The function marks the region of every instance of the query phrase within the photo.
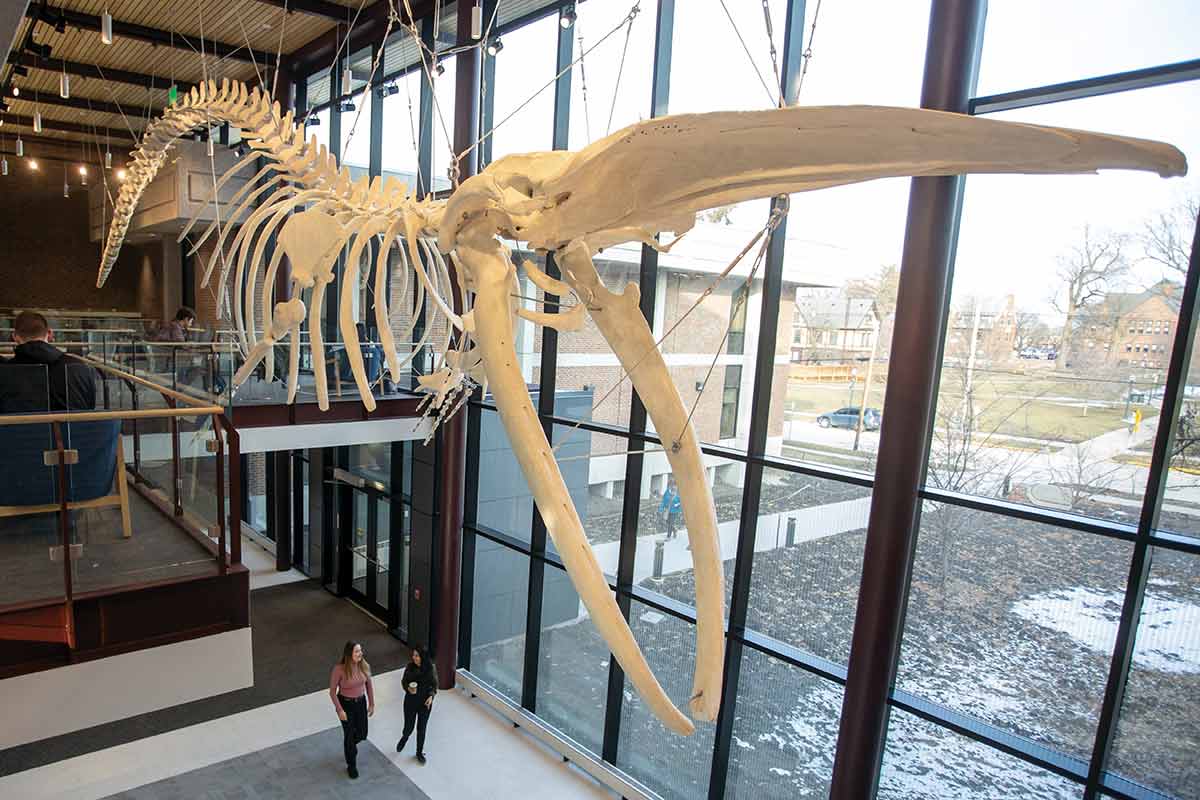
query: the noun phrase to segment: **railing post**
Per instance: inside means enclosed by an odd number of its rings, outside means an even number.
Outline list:
[[[220,415],[213,415],[213,427],[216,444],[216,482],[218,545],[218,566],[219,574],[226,575],[227,567],[225,508],[225,492],[224,483],[225,473],[224,444],[222,436],[223,428]]]
[[[69,646],[74,649],[73,600],[73,584],[68,492],[69,488],[66,473],[66,456],[61,424],[55,421],[52,425],[55,447],[58,457],[58,474],[57,478],[59,499],[59,509],[58,513],[64,570],[64,586]]]
[[[229,510],[229,524],[228,528],[230,560],[231,564],[241,564],[241,514],[242,504],[241,487],[240,440],[236,429],[226,420],[223,426],[228,440]]]
[[[181,500],[182,478],[182,470],[179,440],[179,433],[178,416],[169,418],[169,433],[171,442],[172,480],[172,500],[175,517],[183,516]],[[165,397],[166,405],[172,409],[177,408],[177,401],[171,397]]]
[[[145,483],[141,469],[141,446],[138,420],[135,416],[132,421],[134,456],[134,472],[135,480],[140,483]],[[137,384],[131,381],[128,383],[131,393],[131,406],[134,411],[139,410],[139,405]]]

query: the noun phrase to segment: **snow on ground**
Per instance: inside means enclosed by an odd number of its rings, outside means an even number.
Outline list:
[[[1036,595],[1013,604],[1013,613],[1039,625],[1063,633],[1092,650],[1110,655],[1116,640],[1123,597],[1121,593],[1100,591],[1084,587],[1073,588]],[[1164,597],[1148,592],[1143,605],[1141,620],[1137,635],[1134,662],[1138,667],[1172,673],[1200,674],[1200,606]]]

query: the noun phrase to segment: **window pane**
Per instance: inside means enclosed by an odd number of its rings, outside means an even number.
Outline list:
[[[1200,421],[1197,415],[1200,403],[1200,352],[1193,338],[1191,360],[1186,369],[1182,406],[1173,422],[1174,428],[1170,453],[1169,470],[1165,481],[1164,498],[1157,521],[1159,530],[1200,538],[1200,521],[1196,509],[1196,488],[1200,483]],[[1177,252],[1182,264],[1191,241],[1197,216],[1200,212],[1200,190],[1189,200],[1155,223],[1156,239],[1166,245],[1158,248],[1164,252]],[[1140,441],[1129,454],[1130,459],[1140,465],[1148,464],[1152,454],[1153,436]],[[1166,390],[1165,385],[1153,387],[1146,399],[1157,404],[1160,394]],[[1170,343],[1173,338],[1165,331],[1151,338]]]
[[[581,3],[576,6],[577,19],[572,32],[575,59],[584,58],[572,67],[569,140],[571,149],[580,149],[606,135],[649,116],[653,68],[656,13],[650,6],[633,19],[625,45],[629,5],[624,3]],[[602,38],[619,26],[620,30],[601,42]]]
[[[772,452],[792,460],[873,474],[886,385],[910,183],[909,178],[895,178],[792,195],[783,276],[795,290],[784,294],[781,324],[790,354],[790,373],[775,382],[771,413]],[[820,10],[816,50],[819,54],[804,79],[799,102],[804,105],[863,103],[903,106],[919,105],[930,3],[921,2],[876,4],[867,20],[857,4],[824,4]],[[855,65],[865,45],[887,69],[863,71]],[[862,415],[830,413],[845,406],[868,409]],[[806,29],[813,21],[817,4],[806,4]],[[870,220],[870,236],[862,236],[862,220]]]
[[[1090,757],[1113,650],[1131,555],[1131,544],[1093,534],[1081,533],[929,501],[923,508],[897,682],[898,686],[931,701],[988,722],[1037,743],[1083,759]]]
[[[556,74],[557,42],[559,28],[557,15],[550,15],[504,35],[501,41],[505,47],[493,57],[484,50],[484,59],[494,60],[495,84],[487,89],[494,92],[493,134],[491,138],[491,157],[493,161],[507,154],[552,150],[553,117],[555,90],[552,82]]]
[[[419,70],[414,70],[394,81],[397,92],[389,94],[382,100],[383,125],[382,142],[382,171],[384,178],[392,177],[406,185],[410,192],[423,196],[425,187],[418,184],[418,152],[420,93],[422,75]]]
[[[456,56],[443,57],[439,62],[444,69],[443,74],[433,73],[435,102],[433,106],[433,120],[431,184],[435,192],[449,189],[451,185],[448,173],[454,154],[453,149],[453,131],[455,104]]]
[[[609,668],[610,652],[580,601],[565,571],[547,565],[544,576],[537,702],[537,715],[597,755],[601,752]]]
[[[605,574],[615,581],[619,557],[620,537],[627,453],[629,449],[637,449],[636,445],[621,437],[596,433],[564,425],[555,425],[553,433],[555,458],[583,525],[585,534]],[[553,552],[553,543],[548,541],[547,546]]]
[[[1193,755],[1200,750],[1200,718],[1196,713],[1195,700],[1200,694],[1200,561],[1193,555],[1159,549],[1155,550],[1135,643],[1134,654],[1109,765],[1110,769],[1146,787],[1174,797],[1200,797],[1200,776]]]
[[[632,384],[611,348],[590,316],[585,316],[582,327],[577,331],[558,332],[555,414],[627,428],[633,392]],[[612,292],[624,292],[628,284],[638,284],[641,254],[641,245],[626,244],[606,249],[592,259],[604,285]],[[544,294],[535,288],[522,271],[522,294],[543,300]],[[564,298],[564,305],[573,305],[578,301],[574,298]],[[526,308],[536,307],[527,303]]]
[[[533,497],[512,448],[506,432],[497,413],[489,410],[482,410],[480,417],[480,461],[478,485],[477,524],[482,527],[512,536],[525,542],[529,542],[532,520]]]
[[[848,663],[849,647],[855,617],[870,503],[871,489],[775,469],[765,469],[758,518],[747,625],[778,640],[841,664]],[[726,562],[726,580],[732,584],[734,560]]]
[[[827,798],[843,698],[842,687],[747,647],[743,652],[726,791],[726,796],[732,800],[790,800],[794,798]]]
[[[687,800],[707,796],[714,738],[715,724],[695,720],[696,731],[690,736],[679,736],[669,731],[647,708],[627,680],[621,715],[617,765],[668,800]],[[632,601],[630,626],[645,655],[651,669],[670,698],[685,714],[691,691],[695,661],[695,628],[688,623]]]
[[[977,95],[985,95],[1068,81],[1200,57],[1200,45],[1191,33],[1200,28],[1200,8],[1187,0],[1160,0],[1154,3],[1132,3],[1119,0],[1071,0],[1067,2],[1045,3],[1034,0],[1013,0],[988,5]]]
[[[375,97],[374,91],[364,91],[352,96],[347,104],[341,105],[341,137],[340,164],[349,168],[351,176],[355,180],[368,175],[370,163],[370,140],[371,118]]]
[[[529,560],[527,556],[480,536],[476,536],[475,566],[473,592],[471,672],[515,703],[520,704],[523,671],[529,573]]]
[[[1155,260],[1148,243],[1149,223],[1187,201],[1188,185],[1149,174],[1113,171],[1096,176],[970,176],[967,184],[928,482],[933,486],[1136,523],[1147,475],[1148,449],[1155,433],[1172,338],[1153,330],[1174,330],[1184,273]],[[1193,109],[1200,107],[1200,81],[1009,112],[999,118],[1165,140],[1178,146],[1193,159],[1200,157],[1200,138]],[[1031,319],[1041,322],[1051,343],[1040,349],[1056,358],[1023,358],[1015,350],[1018,326]],[[1190,238],[1195,220],[1180,233]]]
[[[1027,800],[1034,797],[1043,800],[1072,800],[1082,795],[1082,787],[1058,775],[1042,770],[1014,757],[894,708],[890,714],[887,739],[877,797],[881,800],[905,800],[922,797],[950,800],[973,800],[984,797],[994,800]]]
[[[676,505],[677,490],[669,462],[660,446],[650,446],[645,456],[633,581],[641,586],[691,606],[696,605],[694,564],[681,504]],[[705,456],[706,474],[715,504],[721,555],[724,562],[726,615],[730,601],[733,571],[739,533],[746,464],[737,461]]]

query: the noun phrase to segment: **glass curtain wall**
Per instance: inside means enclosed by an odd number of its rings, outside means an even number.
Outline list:
[[[1116,797],[1188,797],[1200,790],[1188,756],[1200,742],[1194,713],[1198,586],[1191,394],[1184,374],[1168,379],[1172,352],[1190,333],[1184,286],[1196,214],[1196,184],[1115,172],[1096,177],[972,177],[967,181],[950,308],[937,334],[944,350],[904,635],[878,796],[1078,797],[1086,791]],[[829,792],[887,384],[909,181],[897,179],[794,196],[782,245],[756,271],[751,261],[714,280],[770,215],[766,201],[712,211],[668,256],[620,245],[597,256],[597,269],[610,289],[633,283],[654,300],[649,320],[702,440],[719,519],[730,623],[724,721],[685,739],[668,734],[621,679],[554,553],[488,396],[473,402],[465,579],[474,582],[460,659],[481,680],[665,797],[822,797]],[[767,108],[777,101],[790,10],[802,12],[805,41],[816,20],[816,45],[797,102],[918,105],[930,4],[895,4],[865,17],[839,5],[768,2],[770,37],[761,2],[699,0],[673,12],[669,2],[628,20],[622,4],[580,4],[575,24],[552,32],[556,11],[499,25],[505,46],[495,56],[482,114],[497,123],[515,108],[533,129],[496,133],[493,156],[545,148],[565,116],[572,149],[653,114]],[[694,579],[684,531],[669,519],[669,471],[656,433],[597,330],[524,333],[521,360],[590,542],[650,663],[676,702],[686,701],[695,649]],[[1200,55],[1182,33],[1195,10],[1174,3],[1140,13],[1128,31],[1111,17],[1055,8],[1049,28],[1029,27],[1030,6],[991,6],[983,46],[978,111],[991,111],[984,95],[1156,64]],[[1197,84],[1184,82],[1049,105],[993,110],[999,118],[1163,139],[1196,159]],[[1097,294],[1072,310],[1064,273],[1107,256],[1117,265]],[[577,60],[550,107],[552,48],[562,46]],[[1171,459],[1165,463],[1157,418],[1173,392]],[[864,70],[856,54],[868,45],[887,69]],[[773,269],[781,286],[776,310],[762,287]],[[1047,43],[1029,58],[1030,36]],[[655,42],[670,37],[669,61]],[[1077,22],[1095,36],[1074,36]]]
[[[1200,776],[1190,764],[1200,738],[1195,712],[1200,592],[1193,381],[1188,263],[1200,193],[1195,182],[1112,172],[1098,177],[972,177],[967,180],[946,318],[928,322],[943,354],[907,611],[879,790],[882,797],[1189,797],[1200,793]],[[760,264],[755,248],[721,280],[717,277],[770,217],[767,201],[713,210],[667,255],[634,244],[608,248],[595,261],[610,290],[638,284],[646,314],[703,443],[725,560],[729,656],[722,725],[702,723],[688,740],[665,733],[626,683],[575,594],[537,513],[489,396],[472,401],[465,541],[462,665],[514,701],[665,797],[820,797],[829,792],[888,380],[909,180],[896,179],[793,196],[789,217]],[[918,104],[930,3],[888,4],[867,14],[836,4],[750,0],[643,3],[578,3],[574,24],[560,25],[558,7],[502,6],[491,36],[504,44],[484,57],[481,117],[486,127],[513,115],[481,149],[484,162],[507,154],[588,144],[632,122],[662,114],[772,108],[782,85],[797,85],[800,105],[863,103],[912,106]],[[517,336],[520,360],[591,544],[647,657],[678,704],[686,701],[695,643],[694,580],[684,524],[670,513],[671,476],[661,449],[673,432],[655,430],[596,328],[557,334],[523,321]],[[1097,13],[1094,4],[991,3],[973,109],[999,118],[1163,139],[1197,160],[1200,83],[1172,63],[1199,58],[1194,4],[1174,2]],[[377,85],[350,149],[424,192],[449,188],[455,71],[453,10],[424,25],[425,44],[441,56],[426,69],[406,32],[387,42]],[[349,119],[332,126],[330,72],[306,82],[320,137],[346,137]],[[1052,93],[1029,90],[1062,81],[1085,81],[1085,96],[1051,104]],[[522,276],[522,303],[540,309],[546,297]],[[1140,69],[1134,91],[1120,78],[1098,77]],[[1100,278],[1085,286],[1079,277],[1099,265]]]

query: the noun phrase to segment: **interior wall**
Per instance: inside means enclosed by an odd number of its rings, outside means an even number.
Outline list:
[[[0,178],[0,308],[53,308],[100,311],[133,311],[139,308],[139,256],[130,249],[123,252],[103,289],[95,288],[95,278],[101,252],[100,244],[88,240],[88,204],[86,192],[74,175],[70,198],[63,198],[63,162],[42,160],[36,173],[28,167],[28,160],[9,155],[9,176]]]

